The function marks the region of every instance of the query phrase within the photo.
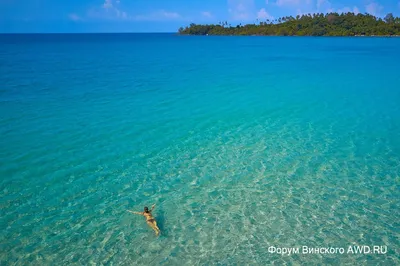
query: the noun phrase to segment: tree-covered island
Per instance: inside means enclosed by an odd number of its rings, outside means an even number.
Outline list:
[[[259,21],[254,24],[241,25],[233,26],[227,22],[220,22],[219,24],[199,25],[193,23],[187,27],[179,29],[179,34],[184,35],[259,35],[282,36],[396,36],[400,36],[400,18],[394,17],[392,13],[387,14],[384,19],[368,14],[340,13],[330,13],[326,14],[318,13],[316,14],[298,15],[295,17],[289,16],[273,20]]]

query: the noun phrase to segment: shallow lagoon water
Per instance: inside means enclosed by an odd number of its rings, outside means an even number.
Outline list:
[[[2,265],[107,264],[136,265],[195,265],[320,264],[399,264],[400,212],[400,74],[400,38],[315,38],[178,36],[170,34],[81,34],[77,35],[0,35],[0,177],[1,214],[0,259]],[[268,253],[268,247],[342,247],[346,249],[350,245],[387,246],[387,254],[304,254],[282,255]],[[126,209],[138,210],[157,203],[154,213],[163,234],[157,239],[142,217],[129,214]]]

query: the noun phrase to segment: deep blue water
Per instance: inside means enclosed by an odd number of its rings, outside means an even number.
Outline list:
[[[208,265],[216,263],[226,265],[305,264],[400,264],[400,38],[225,37],[176,36],[172,34],[73,34],[67,35],[0,35],[0,204],[1,210],[0,265],[118,264],[125,265]],[[269,247],[344,247],[346,254],[308,254],[280,255],[267,252]],[[163,234],[157,238],[142,217],[129,214],[126,209],[138,210],[157,203],[154,213]],[[387,246],[387,254],[347,254],[348,245]]]

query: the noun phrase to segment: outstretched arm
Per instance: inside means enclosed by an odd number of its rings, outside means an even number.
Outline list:
[[[143,215],[143,213],[142,212],[138,212],[127,210],[128,212],[139,215]]]
[[[153,204],[151,208],[151,211],[153,211],[155,207],[156,204]]]

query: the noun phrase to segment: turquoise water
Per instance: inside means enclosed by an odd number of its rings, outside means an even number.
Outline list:
[[[400,264],[400,65],[400,38],[191,37],[168,34],[88,35],[0,35],[0,198],[1,214],[0,265],[87,265],[91,264],[126,265],[224,265],[305,264]],[[268,247],[334,247],[347,249],[349,245],[387,246],[387,254],[271,254]],[[157,204],[154,214],[163,233],[157,238],[142,217],[129,214],[126,209],[139,211],[153,203]]]

